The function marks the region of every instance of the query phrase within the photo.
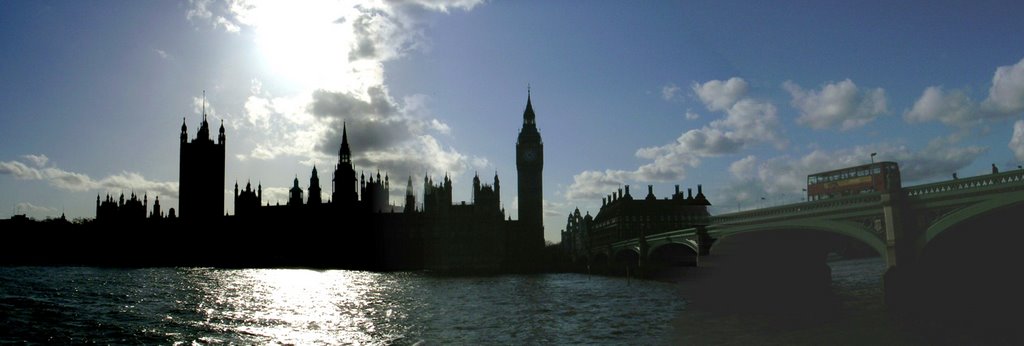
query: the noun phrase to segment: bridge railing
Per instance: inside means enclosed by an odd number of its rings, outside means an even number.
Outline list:
[[[816,201],[812,201],[740,212],[719,215],[709,217],[709,224],[721,224],[736,221],[746,221],[754,219],[781,216],[790,216],[800,213],[806,213],[855,205],[872,204],[877,204],[881,202],[881,192],[876,192]]]
[[[989,188],[999,186],[1020,185],[1024,185],[1024,170],[1019,169],[1011,171],[1000,173],[984,175],[973,177],[926,184],[903,188],[908,197],[917,197],[956,191]]]

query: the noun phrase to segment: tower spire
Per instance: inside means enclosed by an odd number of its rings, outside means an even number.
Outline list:
[[[343,136],[339,154],[341,162],[347,163],[351,161],[350,156],[351,158],[351,151],[348,143],[347,136],[347,124],[343,123]]]
[[[524,125],[535,125],[535,114],[532,105],[531,89],[528,84],[528,99],[525,111],[524,112],[523,119]]]
[[[205,88],[203,91],[202,107],[202,111],[203,121],[206,122],[206,118],[205,105]]]

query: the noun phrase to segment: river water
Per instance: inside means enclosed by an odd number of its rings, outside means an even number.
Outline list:
[[[170,268],[136,269],[113,269],[70,267],[0,267],[0,342],[135,344],[706,344],[923,344],[935,341],[906,330],[890,318],[881,300],[880,277],[885,264],[877,258],[831,262],[837,307],[824,314],[818,309],[768,313],[719,312],[699,309],[686,294],[686,284],[573,274],[517,275],[463,278],[439,277],[421,273],[381,273],[335,270]]]

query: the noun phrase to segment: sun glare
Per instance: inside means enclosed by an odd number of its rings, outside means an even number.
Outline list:
[[[354,36],[349,18],[355,10],[345,2],[319,1],[286,2],[268,1],[252,7],[241,19],[255,29],[255,40],[266,68],[275,76],[297,88],[304,89],[317,88],[335,90],[351,90],[347,76],[352,70],[348,63],[348,57]]]

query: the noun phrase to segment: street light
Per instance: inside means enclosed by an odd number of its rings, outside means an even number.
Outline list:
[[[873,159],[877,154],[878,153],[874,152],[870,154],[871,162],[873,165]]]

